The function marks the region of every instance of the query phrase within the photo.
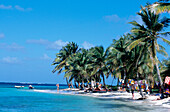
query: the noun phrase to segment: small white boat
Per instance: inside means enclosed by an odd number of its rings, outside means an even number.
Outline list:
[[[33,89],[35,88],[31,86],[33,85],[29,85],[29,89]]]
[[[24,86],[13,86],[18,89],[24,88]]]

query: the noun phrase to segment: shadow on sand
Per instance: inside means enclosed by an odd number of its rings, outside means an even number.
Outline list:
[[[121,108],[127,109],[125,108],[127,108],[135,112],[136,111],[145,111],[148,110],[146,111],[153,110],[154,110],[154,108],[150,108],[149,104],[148,107],[144,106],[143,107],[142,101],[140,104],[136,104],[135,101],[135,100],[130,101],[131,99],[126,100],[124,99],[104,99],[100,98],[99,100],[104,101],[110,101],[108,103],[104,102],[106,103],[98,103],[96,104],[104,108],[116,109]],[[119,101],[119,105],[118,102],[117,101]],[[113,102],[110,102],[111,101]],[[115,101],[117,102],[114,102]]]

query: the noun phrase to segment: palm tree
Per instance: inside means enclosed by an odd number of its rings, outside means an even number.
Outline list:
[[[81,51],[77,53],[75,54],[77,55],[71,56],[71,57],[68,62],[69,66],[70,64],[69,70],[65,75],[65,77],[71,77],[70,80],[70,82],[73,78],[74,79],[80,82],[81,80],[82,84],[82,85],[84,89],[84,84],[85,78],[88,82],[89,81],[90,75],[92,68],[90,65],[91,65],[91,61],[89,57],[89,51],[85,49],[81,49]]]
[[[150,10],[144,9],[142,9],[142,12],[136,14],[140,15],[143,21],[144,25],[141,25],[135,21],[131,22],[130,22],[134,27],[131,31],[135,37],[133,41],[127,48],[127,50],[131,50],[132,49],[139,44],[141,44],[145,45],[145,48],[148,49],[148,50],[150,54],[150,58],[151,58],[153,63],[156,67],[158,78],[160,82],[162,90],[162,94],[163,92],[163,85],[158,65],[158,59],[156,54],[158,50],[160,53],[167,54],[162,47],[162,46],[157,43],[157,39],[159,38],[170,45],[170,41],[160,36],[166,34],[166,35],[170,34],[170,32],[161,32],[165,29],[164,28],[169,26],[170,19],[165,18],[161,20],[160,19],[159,15],[156,14]]]
[[[170,3],[169,2],[170,0],[159,0],[159,1],[152,4],[147,5],[145,8],[147,8],[151,9],[151,10],[156,12],[156,14],[163,13],[164,12],[168,12],[169,14],[170,10]]]
[[[120,76],[118,77],[124,79],[124,81],[126,80],[127,76],[127,68],[130,56],[129,58],[129,52],[127,52],[126,48],[129,43],[130,42],[132,37],[131,36],[130,34],[126,34],[128,35],[123,35],[123,37],[122,37],[118,40],[113,40],[113,44],[109,47],[110,51],[109,55],[108,56],[108,61],[109,63],[107,64],[111,65],[115,65],[114,66],[115,69],[114,69],[111,67],[113,75]],[[121,77],[120,75],[121,73]]]
[[[117,86],[119,85],[119,78],[121,78],[121,74],[119,70],[118,72],[119,64],[117,60],[117,54],[116,56],[117,52],[118,51],[111,49],[113,48],[110,48],[108,56],[106,60],[106,64],[108,71],[109,72],[106,74],[111,74],[111,78],[112,77],[116,78],[115,77],[118,79]]]
[[[100,75],[103,79],[103,83],[106,90],[105,77],[105,76],[108,72],[108,70],[106,66],[106,60],[108,55],[109,49],[105,49],[107,50],[105,51],[103,46],[98,46],[91,49],[92,54],[91,56],[93,60],[93,66],[95,70],[94,71],[92,75],[94,76],[95,74],[100,80]]]
[[[51,72],[55,73],[57,70],[59,75],[61,72],[65,72],[65,74],[68,70],[69,64],[67,62],[69,58],[77,52],[78,52],[78,45],[76,43],[72,42],[68,43],[66,46],[62,47],[63,48],[59,51],[60,52],[56,54],[56,57],[52,64],[52,65],[56,65],[53,71]],[[69,85],[68,82],[68,78],[66,78],[67,85]]]
[[[148,52],[144,45],[140,45],[140,44],[138,45],[133,49],[129,52],[131,52],[131,59],[129,60],[128,69],[128,73],[131,74],[132,78],[138,79],[137,80],[140,92],[140,94],[142,97],[143,99],[144,97],[144,95],[141,88],[139,81],[141,79],[145,79],[143,78],[147,76],[143,76],[142,78],[142,74],[148,75],[150,70],[147,64],[148,64],[149,60],[148,62],[149,55],[147,54]],[[142,55],[142,54],[146,54],[147,55]]]

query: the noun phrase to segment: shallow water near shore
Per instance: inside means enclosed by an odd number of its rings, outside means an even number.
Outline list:
[[[0,112],[86,112],[84,111],[93,112],[132,112],[130,111],[139,112],[144,112],[142,111],[151,112],[162,112],[169,111],[169,109],[160,107],[158,106],[153,106],[149,104],[134,101],[129,102],[129,101],[118,99],[107,99],[95,98],[86,96],[68,95],[54,93],[50,93],[50,91],[46,93],[42,92],[37,92],[33,90],[26,89],[6,88],[0,88]]]

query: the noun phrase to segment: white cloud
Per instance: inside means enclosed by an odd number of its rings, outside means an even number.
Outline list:
[[[121,19],[118,15],[114,14],[112,15],[108,15],[103,17],[106,21],[111,22],[117,22],[121,20]]]
[[[11,9],[15,9],[21,11],[32,11],[32,8],[24,8],[18,5],[13,6],[11,5],[6,6],[2,4],[0,5],[0,9],[7,9],[5,10],[9,9],[7,10]]]
[[[45,46],[47,50],[58,50],[62,48],[64,46],[68,44],[67,40],[66,42],[65,42],[61,40],[59,40],[52,42],[44,39],[40,39],[38,40],[27,40],[26,42],[30,44],[35,44],[44,45]]]
[[[92,47],[94,47],[94,45],[89,43],[89,42],[86,41],[82,44],[83,48],[88,49]]]
[[[0,33],[0,39],[5,37],[6,36],[2,33]]]
[[[6,6],[2,4],[0,5],[0,9],[12,9],[12,6],[10,5]]]
[[[25,11],[25,9],[17,5],[15,7],[16,9],[21,11]]]
[[[62,46],[64,46],[68,44],[68,42],[63,42],[62,40],[58,40],[54,42],[53,42],[47,46],[47,49],[50,50],[58,50],[62,48]]]
[[[20,11],[31,11],[33,9],[31,8],[24,8],[18,5],[15,5],[15,9],[19,10]]]
[[[2,62],[10,64],[19,63],[20,62],[18,58],[16,57],[11,57],[7,56],[9,57],[5,57],[1,59]]]
[[[45,54],[41,57],[40,58],[40,59],[45,60],[51,60],[53,59],[46,54]]]
[[[15,43],[13,43],[10,45],[9,45],[5,43],[0,43],[0,49],[3,49],[13,51],[19,51],[24,49],[24,47],[19,45]]]
[[[32,44],[37,44],[46,45],[51,43],[47,40],[43,39],[38,39],[40,40],[28,40],[25,42]]]

